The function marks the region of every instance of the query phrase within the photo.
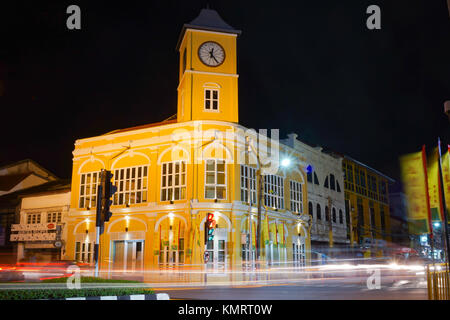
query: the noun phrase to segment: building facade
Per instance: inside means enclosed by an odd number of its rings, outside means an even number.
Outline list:
[[[20,196],[26,193],[36,187],[59,179],[55,175],[34,161],[29,159],[23,160],[0,167],[0,262],[12,262],[16,260],[14,246],[14,242],[10,242],[11,225],[18,221],[20,214]]]
[[[394,180],[372,168],[348,156],[344,156],[343,164],[345,197],[345,210],[347,218],[353,222],[349,224],[350,241],[353,247],[360,248],[364,257],[382,256],[387,243],[392,242],[391,233],[390,211],[389,204],[389,184],[394,182]]]
[[[240,32],[227,25],[214,10],[203,9],[196,19],[183,27],[177,47],[180,54],[177,119],[115,131],[100,136],[77,140],[74,148],[70,208],[67,219],[67,241],[65,258],[81,261],[92,256],[95,239],[95,212],[99,174],[102,169],[111,170],[118,190],[113,199],[111,220],[106,223],[100,241],[100,270],[122,272],[186,265],[204,266],[204,254],[207,250],[210,256],[207,266],[219,270],[238,268],[255,258],[257,216],[258,182],[264,182],[261,228],[262,232],[262,258],[268,263],[293,261],[300,266],[307,263],[310,248],[309,219],[305,206],[307,202],[306,176],[302,166],[304,158],[288,146],[278,145],[276,140],[248,129],[238,124],[238,108],[236,40]],[[205,218],[212,212],[217,223],[213,241],[205,241],[204,232]],[[277,153],[294,155],[293,165],[287,170],[280,168]]]
[[[24,261],[47,262],[59,260],[64,256],[65,250],[65,219],[69,210],[70,204],[70,183],[63,181],[55,181],[35,188],[27,194],[21,196],[20,211],[20,215],[18,223],[11,225],[11,234],[10,238],[12,242],[16,243],[17,251],[17,262]]]
[[[305,170],[307,174],[308,196],[308,213],[310,214],[312,223],[311,232],[311,249],[313,254],[312,259],[317,263],[322,262],[324,257],[338,257],[345,249],[350,242],[347,231],[347,220],[345,216],[344,187],[344,183],[342,167],[342,162],[343,158],[337,155],[325,153],[321,147],[313,147],[297,139],[296,133],[291,133],[283,142],[302,154],[305,158],[306,164]]]

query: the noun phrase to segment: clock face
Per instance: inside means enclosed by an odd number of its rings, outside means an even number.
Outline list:
[[[212,67],[216,67],[220,65],[224,62],[225,58],[225,52],[222,46],[216,42],[208,41],[209,42],[204,42],[199,48],[198,53],[200,60],[206,65]]]

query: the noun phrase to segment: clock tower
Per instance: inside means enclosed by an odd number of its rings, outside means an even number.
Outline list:
[[[184,24],[178,41],[177,48],[180,57],[177,114],[177,122],[181,122],[197,120],[215,120],[233,122],[238,123],[238,82],[236,48],[236,40],[241,31],[236,30],[223,21],[216,11],[209,9],[202,9],[198,17],[188,24]]]

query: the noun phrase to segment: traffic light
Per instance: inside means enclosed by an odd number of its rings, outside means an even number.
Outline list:
[[[214,219],[214,214],[212,213],[208,213],[207,219],[205,223],[205,245],[208,241],[212,241],[214,238],[214,229],[216,225],[216,221]]]
[[[113,195],[117,192],[117,188],[112,182],[113,174],[109,171],[105,171],[104,196],[104,204],[102,212],[102,222],[108,222],[112,216],[112,212],[110,212],[110,208],[113,202],[112,199]]]

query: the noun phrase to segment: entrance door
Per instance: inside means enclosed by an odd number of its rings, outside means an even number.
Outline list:
[[[170,267],[177,266],[183,264],[184,264],[184,239],[180,238],[178,242],[178,244],[177,249],[170,248],[169,246],[161,244],[160,251],[159,261],[160,267]]]
[[[223,228],[224,229],[215,229],[215,233],[213,241],[208,241],[206,250],[209,252],[209,260],[207,264],[207,269],[213,268],[219,270],[224,270],[226,266],[226,256],[227,234],[227,229]]]
[[[304,239],[300,237],[297,237],[293,236],[292,251],[293,249],[293,262],[294,266],[303,267],[306,265],[306,261],[305,246]]]
[[[121,272],[128,272],[143,271],[144,240],[120,240],[118,241],[114,241],[113,256],[114,270]]]

